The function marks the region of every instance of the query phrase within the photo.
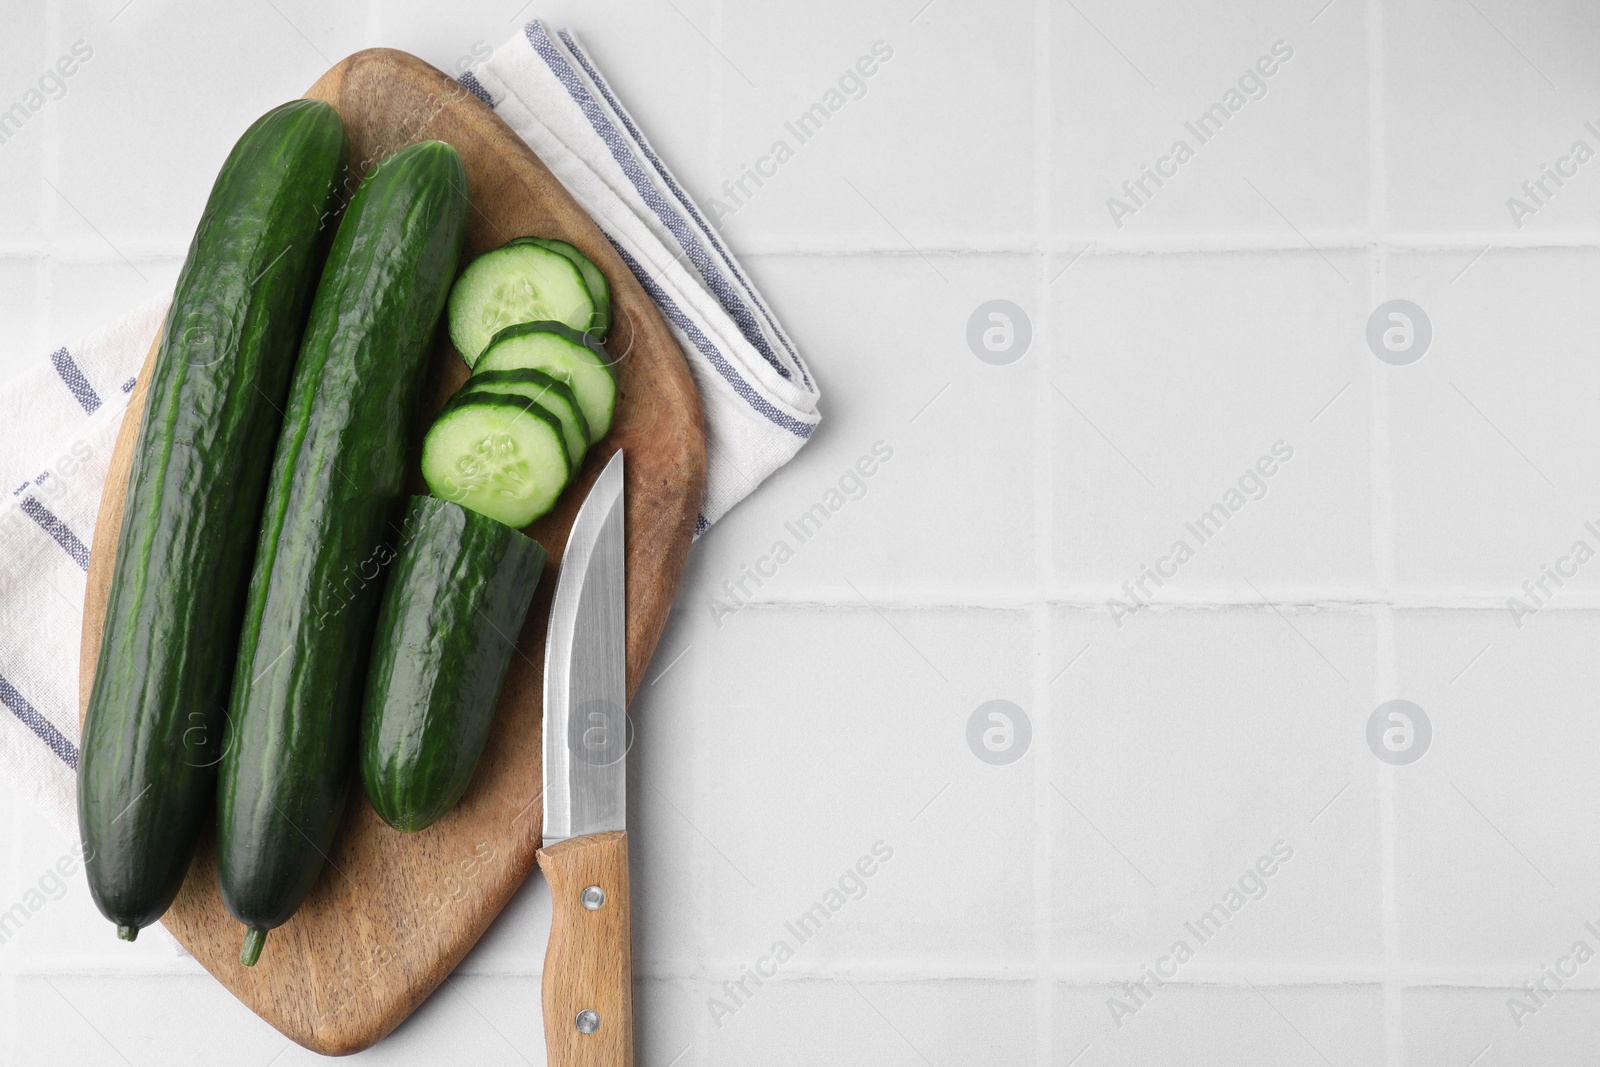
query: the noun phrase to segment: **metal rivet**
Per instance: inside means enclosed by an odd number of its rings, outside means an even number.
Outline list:
[[[596,885],[590,885],[583,890],[581,896],[581,902],[586,909],[592,911],[600,909],[605,903],[606,895],[603,889]]]
[[[575,1020],[575,1025],[579,1032],[587,1035],[595,1033],[600,1027],[600,1017],[598,1013],[590,1008],[579,1012]]]

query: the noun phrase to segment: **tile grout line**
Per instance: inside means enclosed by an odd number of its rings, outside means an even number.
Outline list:
[[[34,350],[45,351],[50,342],[48,299],[54,275],[53,261],[47,252],[57,239],[58,205],[45,180],[53,170],[57,155],[56,113],[52,111],[43,117],[38,162],[38,200],[41,252],[33,263],[34,292],[33,297]],[[20,976],[9,960],[0,969],[0,988],[6,992],[5,1027],[0,1033],[0,1047],[15,1056],[22,1043],[22,1016],[19,996]],[[53,48],[60,36],[60,8],[54,4],[45,6],[45,21],[38,47],[43,63],[47,69],[54,58]],[[11,812],[7,850],[11,870],[20,870],[21,834],[17,832],[18,814]]]
[[[1035,1061],[1038,1067],[1051,1067],[1054,1049],[1053,916],[1052,903],[1055,845],[1052,832],[1050,775],[1054,765],[1055,719],[1050,701],[1050,650],[1053,646],[1052,612],[1041,596],[1033,614],[1032,696],[1035,748],[1032,764],[1034,794],[1033,907],[1036,970],[1034,983]],[[1054,584],[1053,543],[1053,489],[1055,465],[1051,439],[1052,391],[1048,388],[1054,354],[1049,286],[1051,256],[1041,240],[1034,262],[1035,322],[1035,398],[1033,440],[1033,481],[1035,582],[1047,587]],[[1051,170],[1050,32],[1049,0],[1034,0],[1034,239],[1050,230],[1051,204],[1046,191]]]
[[[688,685],[690,742],[694,753],[689,783],[693,793],[691,813],[697,824],[705,822],[705,812],[700,810],[713,790],[708,786],[719,779],[714,773],[714,744],[698,743],[707,724],[702,712],[708,703],[695,697],[710,689],[711,657],[694,656]],[[710,947],[719,945],[714,901],[719,895],[711,888],[708,844],[696,833],[689,838],[694,859],[692,880],[698,889],[697,898],[702,902],[693,920],[696,962],[703,963],[711,956]],[[729,103],[730,62],[711,62],[706,83],[710,115],[706,130],[706,151],[711,175],[720,173],[724,148],[725,117]],[[712,1061],[709,1052],[721,1029],[708,1009],[696,1011],[689,1035],[693,1046],[676,1067],[691,1067]],[[723,49],[724,0],[710,0],[707,35],[715,50]],[[717,982],[713,977],[691,995],[692,1000]]]
[[[917,251],[887,245],[819,243],[804,244],[781,237],[768,240],[758,236],[740,242],[739,258],[914,258],[920,255],[947,258],[1013,256],[1026,259],[1044,253],[1086,257],[1251,255],[1288,252],[1310,257],[1317,255],[1297,236],[1290,240],[1267,234],[1260,239],[1207,242],[1184,234],[1130,238],[1085,235],[1045,236],[1026,244],[922,244]],[[1458,231],[1450,236],[1395,235],[1381,242],[1389,252],[1478,254],[1492,241],[1497,252],[1600,252],[1600,234],[1581,232],[1538,232],[1522,237],[1486,231]],[[89,237],[53,242],[0,239],[0,260],[34,259],[46,255],[81,263],[121,263],[124,255],[135,262],[184,260],[188,246],[135,239],[123,245],[120,254],[107,252],[102,241]],[[1370,252],[1380,242],[1369,234],[1306,230],[1321,252]]]
[[[876,593],[869,608],[859,598],[822,591],[814,595],[769,595],[744,601],[740,610],[828,609],[846,611],[1023,611],[1037,606],[1103,613],[1107,597],[1126,595],[1119,587],[1086,587],[1073,595],[979,597],[926,595],[924,590],[915,589],[896,594]],[[1271,606],[1294,611],[1365,611],[1378,608],[1401,611],[1451,613],[1508,613],[1505,591],[1462,594],[1454,598],[1424,595],[1386,596],[1376,591],[1358,590],[1331,591],[1288,588],[1262,582],[1260,588],[1271,595]],[[1156,614],[1185,612],[1254,611],[1269,610],[1259,596],[1240,595],[1226,600],[1213,593],[1210,598],[1151,599],[1144,609]],[[1564,592],[1564,601],[1545,603],[1537,612],[1552,615],[1600,612],[1600,590]],[[1525,595],[1513,589],[1511,595]]]
[[[1391,970],[1383,964],[1271,963],[1243,961],[1229,964],[1215,964],[1163,980],[1163,988],[1248,991],[1252,985],[1266,989],[1380,989]],[[890,964],[880,962],[786,967],[766,984],[795,986],[816,983],[901,985],[998,984],[1017,986],[1037,984],[1034,974],[1019,970],[1010,959],[995,959],[940,969],[922,963]],[[214,982],[204,970],[139,964],[113,966],[95,962],[46,964],[35,962],[0,968],[0,979],[67,978],[107,978],[130,981],[179,979]],[[1518,994],[1528,972],[1513,973],[1509,963],[1503,971],[1457,967],[1402,968],[1395,980],[1401,990],[1455,990]],[[1149,960],[1132,954],[1121,960],[1052,967],[1047,974],[1054,985],[1070,989],[1102,991],[1119,984]],[[688,968],[635,958],[635,981],[676,984],[707,982],[738,974],[750,961],[731,956]],[[542,960],[523,966],[485,964],[451,973],[464,978],[523,980],[542,976]],[[1562,985],[1560,992],[1600,993],[1600,978],[1579,977]]]
[[[54,110],[43,116],[39,162],[39,218],[42,247],[35,263],[34,346],[36,350],[48,350],[53,339],[50,332],[50,298],[55,276],[54,260],[49,251],[59,239],[59,204],[46,182],[54,176],[59,153],[56,118]],[[60,9],[58,5],[46,5],[46,21],[40,50],[47,68],[53,57],[52,51],[60,35]]]
[[[1374,359],[1369,362],[1369,418],[1372,542],[1374,581],[1381,595],[1374,607],[1374,641],[1373,707],[1393,693],[1397,683],[1396,650],[1394,640],[1395,612],[1392,605],[1394,582],[1394,523],[1388,378],[1383,375],[1386,365]],[[1385,1061],[1388,1067],[1403,1067],[1405,1048],[1404,1009],[1401,980],[1396,875],[1397,822],[1394,767],[1378,764],[1379,880],[1383,958],[1382,1002]],[[1380,0],[1368,0],[1366,7],[1368,82],[1368,213],[1375,240],[1370,251],[1369,307],[1376,307],[1385,297],[1389,249],[1388,236],[1383,7]]]
[[[699,796],[708,791],[699,785],[709,780],[712,745],[699,743],[704,722],[701,713],[707,702],[696,698],[704,689],[710,661],[709,656],[693,656],[687,666],[689,673],[685,686],[687,702],[684,719],[684,728],[688,734],[689,751],[694,754],[690,761],[689,785],[697,805]],[[711,957],[706,947],[715,944],[712,903],[716,898],[709,886],[706,846],[697,834],[688,834],[691,863],[691,880],[699,906],[691,918],[694,963],[702,973],[710,969]],[[706,1062],[705,1051],[715,1034],[709,1010],[694,1011],[689,1038],[694,1048],[683,1067]],[[691,1003],[702,990],[691,985]],[[694,818],[702,818],[697,811]]]

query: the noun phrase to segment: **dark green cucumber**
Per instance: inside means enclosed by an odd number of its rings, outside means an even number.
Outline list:
[[[499,692],[547,555],[539,543],[498,522],[436,497],[413,497],[404,523],[404,539],[384,589],[371,655],[361,724],[361,768],[365,791],[375,810],[393,829],[416,833],[432,824],[452,808],[467,789],[489,735]]]
[[[90,891],[100,910],[128,941],[165,912],[183,880],[204,821],[210,813],[237,635],[285,395],[326,245],[323,221],[337,206],[337,184],[350,149],[340,116],[323,101],[295,100],[260,117],[237,142],[218,174],[180,274],[149,382],[134,453],[78,770],[79,819]]]
[[[611,297],[609,285],[604,275],[591,260],[572,244],[554,239],[534,237],[515,238],[506,244],[531,243],[556,252],[571,261],[578,270],[594,304],[594,310],[589,333],[603,341],[611,323]]]
[[[407,147],[380,163],[358,188],[338,229],[313,303],[273,463],[239,647],[230,707],[230,733],[219,775],[217,859],[222,901],[248,929],[241,962],[254,963],[267,932],[286,921],[310,891],[329,853],[353,769],[364,670],[378,602],[378,574],[395,554],[393,522],[403,497],[408,447],[428,353],[460,255],[467,207],[465,170],[454,148],[430,140]]]

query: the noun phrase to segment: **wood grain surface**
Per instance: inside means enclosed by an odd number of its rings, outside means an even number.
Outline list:
[[[629,888],[627,839],[625,831],[606,831],[564,840],[538,852],[538,861],[551,887],[552,922],[542,981],[542,1007],[548,1067],[634,1067],[631,965],[631,899]],[[597,1013],[598,1028],[586,1033],[577,1024],[578,1016],[586,1010]],[[589,887],[598,887],[605,896],[599,907],[588,908],[581,898]]]
[[[454,145],[465,161],[471,204],[466,245],[469,258],[521,234],[571,241],[599,265],[612,286],[614,323],[606,346],[619,361],[620,393],[613,430],[593,451],[555,511],[527,530],[550,552],[547,568],[505,682],[491,736],[471,787],[456,809],[424,832],[404,836],[381,823],[355,781],[341,829],[322,877],[296,916],[272,934],[259,964],[247,969],[237,962],[243,927],[228,915],[218,893],[212,841],[204,840],[179,896],[162,921],[200,962],[244,1003],[291,1039],[321,1054],[344,1055],[371,1046],[406,1018],[451,972],[523,882],[534,863],[542,826],[540,747],[544,629],[557,568],[576,509],[608,457],[619,448],[626,452],[628,694],[631,700],[665,623],[691,540],[704,483],[705,447],[698,396],[681,351],[656,309],[598,229],[529,148],[488,108],[446,75],[408,53],[378,48],[353,54],[330,70],[306,94],[332,103],[348,127],[357,179],[385,156],[418,140],[439,139]],[[154,343],[118,438],[96,527],[85,602],[80,695],[85,706],[91,689],[132,455],[155,351]],[[419,431],[468,374],[442,330],[432,362]],[[413,493],[426,492],[413,460]]]

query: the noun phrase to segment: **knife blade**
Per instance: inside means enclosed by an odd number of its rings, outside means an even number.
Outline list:
[[[631,926],[626,833],[626,602],[623,453],[619,450],[605,466],[578,511],[565,549],[550,612],[545,659],[543,737],[544,827],[538,858],[552,892],[552,926],[542,985],[542,1001],[548,1060],[552,1067],[632,1067]]]

